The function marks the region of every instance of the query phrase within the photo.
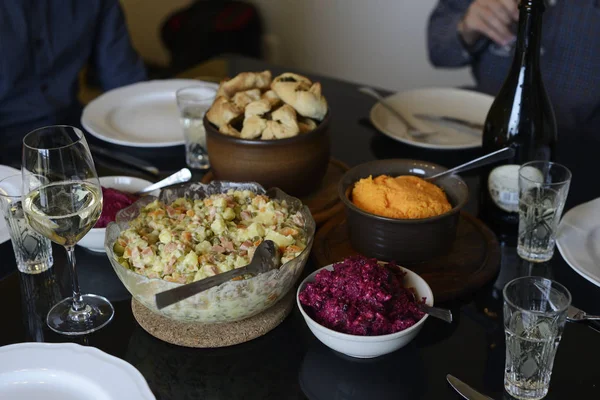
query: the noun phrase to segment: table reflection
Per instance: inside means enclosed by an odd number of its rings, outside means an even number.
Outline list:
[[[44,342],[47,329],[46,320],[46,316],[51,307],[62,299],[54,268],[50,269],[39,274],[32,275],[18,272],[19,277],[21,298],[23,323],[27,341]]]
[[[267,335],[243,344],[224,348],[206,349],[195,349],[171,345],[153,337],[137,326],[133,332],[124,358],[143,374],[158,399],[163,400],[175,399],[179,400],[214,399],[302,399],[301,395],[290,394],[301,392],[293,387],[297,385],[297,371],[303,352],[301,344],[302,338],[293,330],[280,326]],[[282,325],[292,322],[288,318]]]
[[[355,359],[333,351],[329,349],[320,343],[316,343],[308,349],[302,362],[299,373],[299,381],[301,389],[310,400],[351,400],[374,399],[381,400],[418,399],[422,398],[427,390],[427,383],[425,377],[424,364],[416,345],[412,343],[393,353],[373,359]]]

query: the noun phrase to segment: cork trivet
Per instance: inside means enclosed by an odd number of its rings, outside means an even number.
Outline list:
[[[335,159],[331,158],[328,167],[327,171],[319,188],[313,193],[300,197],[300,199],[310,210],[317,225],[321,225],[339,212],[343,210],[344,206],[340,200],[338,194],[338,184],[343,175],[348,171],[349,167],[345,164]],[[202,183],[209,183],[215,178],[211,170],[202,177]]]
[[[150,310],[132,297],[132,309],[134,317],[143,329],[153,336],[163,341],[180,346],[200,348],[212,348],[229,346],[249,341],[267,333],[279,325],[287,317],[293,306],[295,293],[293,290],[276,304],[260,314],[240,321],[228,323],[200,323],[180,322],[169,319]]]

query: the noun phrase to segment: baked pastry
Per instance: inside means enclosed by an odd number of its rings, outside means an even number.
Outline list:
[[[227,98],[221,96],[216,98],[211,108],[207,111],[206,116],[209,121],[215,125],[220,128],[228,124],[233,120],[243,114],[243,109],[238,108],[235,104],[231,103]]]
[[[225,124],[227,125],[223,125],[219,128],[219,132],[224,134],[232,136],[239,137],[241,136],[241,133],[239,131],[229,124]]]
[[[297,122],[297,118],[295,110],[289,104],[284,104],[283,106],[273,112],[271,116],[272,120],[266,122],[266,127],[263,132],[261,138],[264,140],[279,139],[292,137],[298,135],[300,131]]]
[[[305,76],[293,73],[283,73],[273,79],[270,70],[259,72],[245,72],[237,75],[231,79],[222,81],[219,87],[216,98],[206,115],[208,120],[219,129],[221,133],[247,139],[275,139],[286,138],[315,130],[318,125],[318,121],[323,119],[327,112],[327,103],[321,92],[321,85],[313,82]]]
[[[284,73],[273,79],[273,83],[271,85],[275,83],[282,82],[302,82],[308,84],[309,86],[313,83],[307,78],[301,75],[293,73]]]
[[[286,73],[275,78],[271,86],[274,92],[281,98],[283,102],[290,105],[302,116],[319,120],[323,119],[327,112],[327,103],[321,92],[321,87],[320,83],[313,83],[306,78],[296,74]]]
[[[264,99],[257,100],[247,105],[245,109],[245,117],[246,119],[251,116],[256,116],[260,115],[261,116],[271,111],[272,107],[271,103],[267,99],[263,98]]]
[[[232,102],[240,109],[244,109],[248,104],[261,98],[261,93],[259,89],[252,89],[244,91],[235,93],[232,98]]]
[[[255,115],[248,117],[244,120],[243,127],[241,133],[241,138],[248,139],[256,139],[262,135],[267,126],[267,120],[258,115]]]
[[[230,80],[222,81],[217,92],[217,96],[222,96],[228,99],[232,97],[235,93],[256,88],[262,90],[268,89],[272,81],[272,76],[271,71],[267,70],[259,73],[255,72],[244,72],[237,75]]]
[[[300,132],[301,133],[307,133],[317,128],[317,125],[315,121],[309,118],[302,117],[298,117],[298,124]]]
[[[268,100],[271,105],[271,107],[276,107],[280,105],[281,104],[281,100],[277,94],[272,90],[269,90],[262,94],[261,98],[264,99]]]

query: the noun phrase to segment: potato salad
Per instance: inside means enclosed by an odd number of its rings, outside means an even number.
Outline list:
[[[226,193],[215,194],[200,200],[180,198],[168,205],[156,200],[143,207],[138,215],[120,235],[114,247],[119,263],[125,267],[145,276],[183,284],[199,280],[249,264],[256,248],[263,240],[271,240],[280,248],[282,264],[298,256],[306,248],[305,221],[300,212],[292,212],[285,200],[279,201],[251,191],[230,190]]]

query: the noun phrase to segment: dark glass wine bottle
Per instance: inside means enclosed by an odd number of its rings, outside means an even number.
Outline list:
[[[512,146],[516,150],[514,158],[491,165],[482,172],[481,189],[481,206],[480,217],[493,228],[501,238],[513,238],[517,236],[518,216],[518,169],[523,163],[534,160],[552,160],[557,139],[556,123],[553,109],[543,84],[540,68],[540,60],[542,17],[544,6],[543,0],[521,0],[516,48],[513,62],[505,81],[488,112],[483,131],[483,151],[488,153],[506,146]]]

